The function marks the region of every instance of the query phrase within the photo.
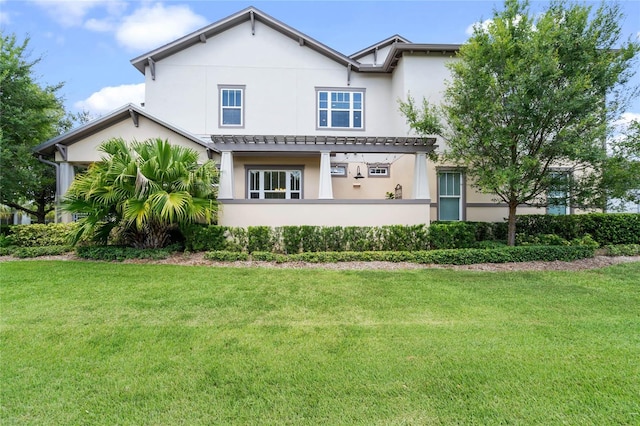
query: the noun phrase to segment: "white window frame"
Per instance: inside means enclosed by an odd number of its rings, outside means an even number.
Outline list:
[[[303,167],[277,167],[252,166],[246,168],[246,195],[247,199],[258,200],[279,200],[283,199],[290,200],[298,200],[303,198],[303,180],[304,172]],[[284,186],[276,190],[265,190],[265,173],[281,173],[285,173]],[[299,173],[298,189],[291,187],[292,173]],[[267,193],[284,192],[285,198],[266,198]],[[253,188],[254,176],[258,178],[258,189]],[[257,197],[252,197],[252,195],[257,195]]]
[[[465,221],[463,205],[464,207],[464,198],[465,180],[463,171],[459,170],[450,170],[444,169],[442,170],[438,170],[437,175],[438,216],[438,220],[449,221]],[[442,188],[440,176],[444,174],[457,174],[460,178],[460,186],[458,195],[452,194],[443,194],[444,191],[449,192],[447,188]],[[458,199],[458,219],[442,219],[442,204],[441,200],[444,199]]]
[[[375,178],[390,178],[390,164],[377,164],[375,165],[370,165],[367,167],[368,173],[368,177]]]
[[[335,129],[346,130],[365,130],[365,89],[347,88],[316,88],[316,128],[319,130]],[[334,126],[332,122],[332,111],[348,111],[349,117],[349,126]],[[333,108],[331,99],[333,94],[349,94],[349,109],[339,108]],[[355,126],[354,121],[355,112],[360,112],[360,126]],[[326,111],[327,120],[326,126],[321,124],[321,112]],[[360,108],[356,107],[355,93],[360,95]],[[321,101],[321,94],[326,93],[327,101]],[[322,105],[322,102],[326,102],[326,106]]]
[[[345,163],[331,163],[331,176],[336,177],[347,177],[348,169],[348,165]]]
[[[244,128],[245,102],[245,85],[218,85],[219,105],[219,127],[231,128]],[[234,106],[228,106],[223,105],[224,93],[226,91],[240,91],[240,106],[232,105]],[[240,123],[224,124],[223,119],[225,110],[240,110]]]

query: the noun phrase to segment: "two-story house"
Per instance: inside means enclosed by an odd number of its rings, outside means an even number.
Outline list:
[[[501,220],[508,215],[506,206],[494,203],[491,196],[474,191],[466,182],[464,170],[428,161],[428,153],[445,146],[438,138],[419,138],[412,134],[398,107],[398,100],[406,98],[409,92],[416,100],[425,97],[434,103],[440,101],[449,74],[445,64],[454,59],[459,46],[412,43],[397,34],[349,56],[342,54],[254,8],[250,7],[175,41],[133,59],[131,63],[145,76],[145,107],[129,105],[37,147],[36,152],[45,161],[54,162],[58,172],[58,193],[61,197],[72,183],[75,168],[99,160],[98,144],[113,137],[135,140],[160,137],[198,150],[203,160],[212,159],[220,166],[219,200],[220,204],[219,224],[232,226],[333,225],[345,226],[429,223],[434,220]],[[524,208],[523,213],[536,211]]]

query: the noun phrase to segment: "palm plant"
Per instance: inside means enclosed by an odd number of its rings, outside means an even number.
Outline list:
[[[138,248],[160,248],[168,243],[171,231],[182,225],[195,222],[210,222],[214,219],[217,208],[214,185],[217,179],[217,172],[212,162],[198,164],[198,153],[192,149],[170,144],[167,140],[159,139],[128,143],[122,139],[116,138],[104,142],[98,149],[105,154],[100,162],[92,164],[86,173],[78,176],[67,193],[64,207],[66,211],[82,214],[77,230],[73,236],[73,242],[77,243],[82,237],[90,235],[99,242],[105,243],[114,230],[129,244]]]

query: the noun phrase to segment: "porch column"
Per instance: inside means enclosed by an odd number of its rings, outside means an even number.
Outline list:
[[[427,174],[427,163],[426,152],[417,152],[415,155],[414,176],[413,191],[413,199],[430,199],[430,195],[429,184]]]
[[[234,177],[233,156],[231,151],[222,151],[221,154],[219,188],[218,199],[234,199]]]
[[[60,205],[66,193],[69,189],[75,178],[75,174],[73,166],[67,162],[62,162],[58,164],[57,171],[57,185],[56,192],[57,204],[56,208],[57,212],[56,222],[68,223],[73,221],[72,213],[61,211]]]
[[[318,199],[333,199],[332,183],[331,178],[330,151],[321,151],[320,167],[319,180],[319,190]]]

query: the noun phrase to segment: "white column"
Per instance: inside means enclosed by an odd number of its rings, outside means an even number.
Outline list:
[[[414,176],[413,191],[413,199],[430,199],[430,195],[429,184],[427,174],[427,158],[425,152],[417,152],[415,155]]]
[[[331,178],[330,151],[321,151],[320,167],[319,184],[319,190],[318,199],[333,199],[332,183]]]
[[[220,177],[219,182],[219,188],[218,199],[234,199],[234,177],[233,156],[230,151],[222,151],[221,154]]]
[[[67,162],[58,163],[57,172],[57,192],[56,196],[57,200],[57,207],[58,212],[56,219],[57,222],[68,223],[73,220],[72,214],[61,210],[60,205],[70,187],[74,180],[75,174],[73,166]]]

